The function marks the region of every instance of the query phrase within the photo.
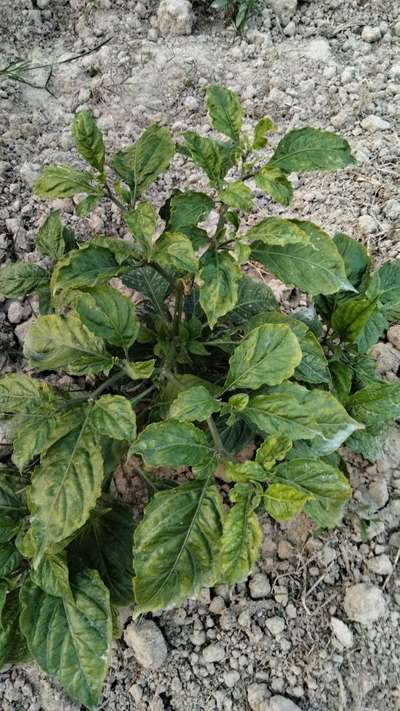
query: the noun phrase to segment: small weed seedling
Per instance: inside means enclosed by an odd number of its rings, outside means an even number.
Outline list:
[[[36,250],[53,265],[46,269],[24,261],[0,269],[0,293],[9,299],[37,292],[41,314],[28,329],[23,352],[34,375],[10,374],[0,379],[0,410],[13,446],[12,462],[0,471],[0,659],[2,665],[33,659],[64,686],[68,694],[92,710],[98,704],[109,665],[113,635],[118,636],[115,607],[134,603],[135,615],[179,605],[206,586],[243,581],[259,555],[262,536],[259,511],[283,522],[303,511],[320,527],[338,526],[351,493],[345,465],[337,450],[343,444],[371,459],[378,455],[388,428],[400,414],[400,385],[380,380],[368,351],[393,321],[400,318],[400,262],[388,262],[374,272],[365,247],[342,233],[331,237],[310,221],[270,215],[248,228],[241,224],[248,214],[257,215],[257,196],[262,192],[284,207],[294,196],[289,174],[313,170],[336,170],[354,163],[347,141],[337,135],[312,128],[291,130],[268,157],[264,158],[273,121],[262,117],[251,136],[242,131],[242,107],[234,92],[215,86],[208,88],[208,111],[218,139],[184,131],[176,147],[168,129],[154,123],[132,144],[106,159],[102,135],[89,111],[78,112],[72,128],[77,151],[87,164],[86,170],[61,164],[45,166],[33,189],[38,197],[49,200],[83,195],[75,210],[80,217],[88,214],[100,200],[109,199],[119,206],[130,238],[125,240],[102,234],[80,244],[53,209],[37,233]],[[202,169],[208,177],[209,191],[175,190],[159,211],[145,198],[147,188],[167,169],[176,151]],[[114,495],[112,472],[127,457],[147,488],[149,503],[134,531],[132,508]],[[268,286],[252,278],[248,262],[255,261],[287,285],[294,285],[308,296],[309,308],[287,313],[281,310]],[[142,295],[136,308],[125,287]],[[69,374],[61,387],[54,374]]]

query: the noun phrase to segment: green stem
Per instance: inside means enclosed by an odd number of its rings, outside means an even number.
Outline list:
[[[137,396],[134,398],[130,399],[131,406],[133,406],[137,404],[142,400],[149,394],[155,390],[156,389],[156,385],[152,385],[149,387]]]
[[[110,187],[106,181],[104,185],[107,195],[107,196],[114,204],[118,206],[121,211],[126,211],[126,206],[117,199],[112,192]]]
[[[157,487],[142,468],[141,466],[135,463],[133,464],[132,462],[132,467],[146,483],[149,488],[153,491],[157,491]]]
[[[89,401],[94,401],[106,390],[117,382],[121,380],[125,377],[127,377],[124,371],[120,370],[101,384],[98,388],[93,391],[79,397],[74,398],[66,403],[65,408],[67,409],[81,403]]]
[[[212,416],[207,419],[207,424],[213,440],[216,450],[221,454],[226,457],[228,456],[230,459],[230,455],[226,451],[219,433]]]
[[[173,322],[173,337],[177,337],[179,333],[179,328],[182,318],[183,307],[184,287],[182,283],[178,283],[176,290],[175,307]]]

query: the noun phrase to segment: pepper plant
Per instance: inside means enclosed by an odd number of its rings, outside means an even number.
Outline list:
[[[303,511],[321,528],[339,525],[351,490],[344,462],[337,450],[344,444],[368,458],[378,456],[388,428],[400,414],[400,384],[381,381],[368,350],[400,315],[400,263],[388,262],[375,271],[364,247],[341,232],[332,237],[310,221],[281,216],[282,209],[259,219],[258,199],[266,196],[286,208],[294,195],[290,173],[343,168],[355,163],[346,139],[311,127],[292,130],[268,154],[268,140],[275,127],[269,118],[262,118],[249,136],[243,129],[242,107],[235,93],[214,85],[207,90],[208,110],[216,138],[185,130],[176,146],[168,129],[153,123],[134,143],[107,158],[102,136],[90,111],[78,112],[72,128],[76,147],[87,168],[53,165],[45,167],[33,188],[40,199],[75,198],[77,215],[85,216],[102,200],[110,200],[121,210],[126,236],[97,235],[80,243],[56,210],[51,210],[37,234],[36,247],[47,267],[19,261],[0,270],[0,292],[9,299],[37,292],[40,313],[27,332],[23,350],[29,374],[9,374],[0,379],[0,410],[13,448],[10,463],[0,471],[0,660],[2,665],[35,659],[43,670],[56,677],[71,696],[92,710],[98,704],[110,659],[113,634],[118,635],[115,607],[133,603],[135,615],[178,605],[205,586],[244,581],[260,553],[262,534],[259,517],[261,511],[282,522]],[[193,161],[208,177],[208,191],[176,189],[158,210],[145,196],[149,187],[167,169],[177,150],[181,160]],[[142,478],[148,494],[148,505],[133,518],[131,506],[119,499],[112,476],[120,462],[128,462],[132,475]],[[256,278],[252,263],[308,295],[308,308],[289,311],[280,307],[267,283]]]

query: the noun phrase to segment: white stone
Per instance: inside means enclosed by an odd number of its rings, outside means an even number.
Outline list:
[[[25,313],[25,309],[23,305],[20,301],[15,300],[10,302],[8,306],[7,313],[7,317],[9,322],[13,324],[19,324],[24,318]]]
[[[206,647],[203,651],[203,659],[205,663],[209,663],[218,662],[222,661],[225,657],[225,649],[223,645],[216,643],[212,643]]]
[[[397,199],[391,198],[383,207],[383,211],[385,216],[390,220],[395,221],[400,218],[400,201],[396,200]]]
[[[377,510],[384,507],[388,501],[389,497],[389,493],[387,483],[383,478],[374,481],[370,484],[369,489],[369,495],[373,501],[376,505]]]
[[[269,707],[269,702],[270,694],[267,685],[263,683],[253,683],[247,687],[247,698],[251,711],[268,711]]]
[[[390,343],[398,350],[400,350],[400,325],[394,325],[389,329],[387,333],[387,337]]]
[[[289,699],[280,695],[275,695],[269,700],[269,704],[267,707],[267,711],[301,711],[299,707],[295,703]]]
[[[297,0],[266,0],[265,2],[266,6],[270,8],[275,14],[283,25],[286,26],[292,18],[297,10]]]
[[[266,597],[270,594],[271,588],[269,581],[267,577],[264,573],[256,573],[251,579],[249,584],[250,592],[252,599],[261,599]]]
[[[194,19],[191,3],[187,0],[161,0],[157,15],[159,32],[164,36],[169,35],[190,35],[192,31],[192,27]]]
[[[371,355],[376,362],[376,369],[379,375],[391,372],[396,373],[400,366],[400,352],[390,343],[379,342],[371,348]]]
[[[367,215],[361,215],[358,220],[358,225],[360,230],[362,234],[367,235],[372,234],[376,232],[378,228],[378,224],[374,217]]]
[[[391,128],[391,124],[383,119],[379,116],[371,114],[366,117],[366,118],[362,120],[361,125],[363,129],[373,132],[380,130],[388,130]]]
[[[391,562],[389,558],[386,554],[383,554],[367,560],[367,566],[369,570],[375,574],[384,576],[388,575],[393,571],[393,567]]]
[[[199,108],[199,103],[196,97],[190,96],[189,96],[185,98],[184,103],[185,108],[191,111],[197,111]]]
[[[344,603],[344,608],[347,615],[350,620],[358,622],[364,625],[369,626],[385,614],[386,610],[386,604],[384,596],[380,588],[368,583],[358,583],[348,588],[345,594]]]
[[[43,10],[47,8],[49,6],[50,2],[50,0],[37,0],[37,6],[38,8]]]
[[[234,686],[238,683],[240,679],[240,673],[234,670],[230,670],[232,671],[228,671],[224,672],[223,676],[225,685],[229,688],[234,688]]]
[[[362,32],[361,37],[365,42],[372,43],[377,41],[381,39],[382,34],[381,33],[381,29],[378,27],[365,26]]]
[[[331,55],[329,43],[327,40],[321,38],[312,40],[307,44],[305,55],[311,59],[315,61],[328,62]]]
[[[351,648],[353,645],[353,633],[349,627],[341,620],[335,617],[331,617],[331,624],[333,632],[337,640],[346,648]]]
[[[124,635],[124,639],[127,645],[133,649],[136,658],[139,664],[148,669],[157,669],[161,667],[166,660],[168,651],[165,640],[161,632],[155,623],[151,620],[145,620],[139,623],[131,622],[125,630]]]
[[[267,628],[273,636],[277,636],[282,633],[286,625],[284,619],[280,617],[276,616],[275,617],[267,618],[265,624]]]

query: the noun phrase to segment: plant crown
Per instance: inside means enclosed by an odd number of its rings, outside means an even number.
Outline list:
[[[167,127],[151,124],[135,142],[107,158],[102,135],[90,111],[77,112],[72,129],[77,151],[88,166],[50,165],[44,168],[33,189],[40,199],[75,198],[77,215],[84,217],[104,198],[120,208],[129,239],[100,234],[82,243],[62,221],[60,211],[52,209],[37,233],[36,246],[48,267],[20,261],[0,269],[0,293],[9,299],[37,293],[40,313],[28,330],[23,353],[34,375],[10,374],[0,378],[0,410],[13,450],[10,465],[0,470],[0,665],[35,659],[44,671],[56,677],[70,695],[91,710],[97,707],[110,660],[112,638],[118,635],[115,607],[135,603],[135,615],[180,605],[204,586],[244,581],[260,553],[262,536],[258,512],[265,511],[276,521],[286,521],[303,510],[319,528],[338,526],[351,492],[345,464],[337,451],[343,444],[371,459],[379,456],[386,432],[400,413],[400,385],[380,380],[368,350],[400,315],[400,263],[390,261],[374,271],[365,247],[340,232],[332,238],[312,222],[273,214],[255,222],[258,198],[265,195],[286,208],[293,198],[291,172],[334,170],[354,164],[348,142],[339,136],[309,127],[287,132],[267,160],[263,157],[274,125],[267,116],[258,121],[250,137],[243,129],[243,111],[235,93],[214,85],[207,90],[208,111],[217,139],[185,130],[176,146]],[[208,190],[175,190],[158,210],[146,197],[146,192],[169,165],[176,152],[202,169],[208,178]],[[143,479],[149,502],[135,526],[131,506],[118,499],[112,477],[118,464],[128,458],[132,471]],[[280,308],[272,292],[249,262],[308,295],[308,307],[287,313]]]

